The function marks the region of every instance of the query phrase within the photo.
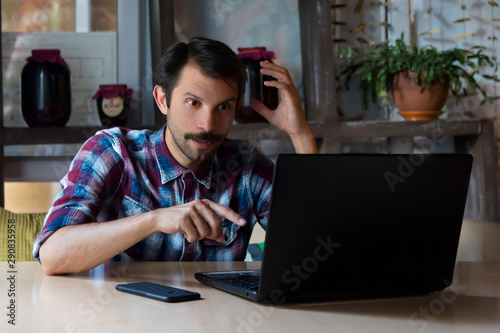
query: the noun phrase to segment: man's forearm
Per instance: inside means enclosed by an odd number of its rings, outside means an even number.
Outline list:
[[[122,219],[108,222],[90,223],[79,225],[72,225],[61,228],[52,234],[42,245],[40,249],[40,260],[44,271],[47,275],[51,275],[78,272],[94,268],[127,249],[148,236],[155,232],[154,225],[151,214],[144,213]]]
[[[138,242],[154,233],[161,232],[168,234],[178,233],[183,234],[186,240],[191,242],[208,238],[221,242],[224,240],[221,217],[243,227],[246,223],[242,216],[230,208],[211,201],[207,199],[202,199],[171,207],[158,209],[114,221],[65,226],[57,230],[41,245],[39,254],[44,272],[49,275],[78,272],[93,268],[131,247]]]

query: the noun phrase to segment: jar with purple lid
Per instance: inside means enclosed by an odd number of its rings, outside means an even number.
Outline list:
[[[131,97],[133,93],[133,89],[128,89],[126,84],[107,84],[99,86],[99,90],[92,98],[97,100],[97,105],[99,117],[101,122],[104,127],[109,127],[124,126],[126,125]]]
[[[21,75],[21,108],[24,119],[29,127],[49,127],[56,126],[61,127],[65,126],[70,117],[71,111],[71,87],[70,70],[67,64],[61,56],[59,49],[37,49],[31,51],[32,56],[27,58],[27,62],[23,68]]]
[[[278,105],[278,93],[276,88],[265,86],[263,82],[266,81],[275,80],[273,77],[261,74],[260,69],[261,69],[260,62],[265,60],[272,61],[275,57],[274,52],[266,50],[266,47],[252,47],[248,48],[238,48],[238,57],[243,63],[246,69],[248,79],[243,100],[242,107],[236,111],[235,120],[240,123],[265,122],[265,118],[256,112],[250,105],[250,100],[255,99],[261,102],[272,110],[276,109]]]

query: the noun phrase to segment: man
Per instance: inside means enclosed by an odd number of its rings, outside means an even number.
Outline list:
[[[33,256],[41,262],[44,272],[49,275],[88,270],[110,259],[117,260],[243,260],[253,226],[258,222],[265,228],[267,224],[273,165],[255,146],[246,142],[225,139],[230,129],[236,110],[241,106],[246,77],[244,67],[233,51],[223,43],[203,38],[194,38],[188,43],[175,43],[162,57],[162,70],[153,94],[160,111],[167,116],[166,125],[159,131],[134,131],[118,128],[98,132],[84,144],[62,181],[63,190],[56,198],[34,246]],[[286,69],[266,61],[261,63],[261,72],[277,79],[264,84],[278,89],[280,96],[278,108],[273,112],[257,101],[252,101],[252,107],[269,121],[289,135],[297,153],[317,153],[314,137],[306,121],[297,91]]]

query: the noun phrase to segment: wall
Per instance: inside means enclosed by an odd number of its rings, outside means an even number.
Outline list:
[[[492,38],[500,28],[500,22],[486,22],[496,16],[500,16],[500,7],[493,7],[486,1],[462,1],[465,5],[465,11],[461,7],[461,1],[411,1],[413,22],[410,28],[408,0],[391,1],[386,13],[385,7],[370,6],[371,2],[365,1],[361,11],[355,12],[357,1],[347,1],[347,7],[332,10],[332,21],[345,23],[345,25],[333,25],[335,38],[345,40],[345,42],[333,43],[337,57],[351,47],[368,48],[370,43],[377,44],[388,38],[391,44],[404,33],[404,41],[409,43],[411,34],[411,41],[416,43],[420,46],[432,45],[441,50],[457,47],[469,50],[473,46],[477,45],[487,47],[486,54],[494,58],[500,49],[500,44]],[[499,99],[492,105],[480,106],[480,99],[475,95],[464,98],[457,106],[454,100],[450,99],[446,107],[448,112],[460,113],[463,117],[496,119],[499,115],[498,105]],[[483,81],[483,86],[492,97],[499,94],[498,85]],[[360,104],[350,110],[346,107],[345,121],[351,119],[358,113],[362,107]],[[351,100],[351,95],[359,93],[354,90],[346,94],[345,90],[340,93],[339,104],[345,106],[344,101]],[[375,109],[379,106],[373,105],[364,118],[372,118],[385,119]],[[495,68],[487,67],[482,69],[480,73],[493,75],[497,73]],[[349,31],[362,23],[366,23],[366,28],[354,33]],[[346,61],[336,57],[336,65],[339,70]],[[403,120],[392,112],[387,119]],[[466,22],[453,24],[453,22],[464,18],[471,20]],[[454,38],[464,34],[474,34],[467,38]],[[436,28],[439,32],[431,34],[423,34]],[[386,28],[379,23],[384,21],[391,26]],[[338,0],[331,0],[331,4],[342,3]],[[356,83],[351,86],[356,87]]]
[[[480,0],[435,1],[427,0],[404,0],[384,1],[391,6],[374,6],[368,1],[349,1],[331,0],[330,4],[334,7],[331,12],[334,37],[334,45],[336,72],[339,73],[346,60],[339,57],[350,47],[368,48],[370,43],[377,44],[388,38],[391,44],[404,33],[405,43],[414,42],[421,46],[432,45],[441,51],[456,47],[468,50],[477,45],[486,47],[485,53],[498,63],[497,55],[500,50],[500,42],[496,39],[500,38],[500,7],[494,6],[495,2]],[[494,104],[479,105],[482,99],[476,94],[461,98],[457,104],[452,95],[448,100],[442,118],[481,119],[486,118],[494,121],[497,144],[497,151],[500,151],[500,96],[499,85],[483,80],[481,85],[489,95],[495,97]],[[361,93],[356,88],[359,82],[352,82],[350,92],[341,87],[340,81],[337,94],[341,120],[361,120],[370,119],[403,121],[402,117],[397,114],[397,109],[391,104],[381,109],[378,104],[370,104],[366,111],[361,104]],[[485,67],[480,69],[482,74],[497,75],[497,68]],[[362,23],[366,24],[365,28],[355,32],[351,30]],[[387,26],[379,22],[387,22]],[[500,159],[498,164],[500,172]],[[345,8],[340,4],[346,4]]]
[[[276,57],[274,62],[287,68],[303,99],[302,74],[302,65],[298,0],[268,0],[264,1],[258,0],[249,1],[233,0],[174,0],[175,33],[178,40],[187,43],[191,37],[201,36],[222,41],[238,53],[238,48],[262,46],[275,53]]]
[[[48,212],[54,198],[61,190],[61,185],[57,182],[38,182],[34,183],[30,182],[15,183],[11,182],[5,182],[5,207],[6,209],[16,213],[43,213]]]

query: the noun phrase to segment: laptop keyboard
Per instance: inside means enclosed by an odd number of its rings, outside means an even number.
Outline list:
[[[228,280],[229,283],[233,285],[238,285],[243,288],[252,291],[258,291],[259,285],[259,280],[260,278],[256,276],[240,276],[240,277]]]
[[[234,286],[238,286],[242,288],[253,292],[257,292],[259,287],[260,273],[259,271],[254,271],[250,272],[229,274],[215,274],[211,276],[221,282]]]

